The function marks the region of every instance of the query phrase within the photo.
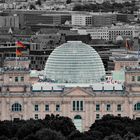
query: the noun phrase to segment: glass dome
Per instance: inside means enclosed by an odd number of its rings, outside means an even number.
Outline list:
[[[96,51],[91,47],[89,45],[85,44],[80,41],[68,41],[68,42],[56,48],[50,55],[46,63],[45,68],[45,73],[46,79],[49,79],[58,83],[93,83],[101,81],[101,80],[105,75],[105,71],[104,66],[100,57]]]

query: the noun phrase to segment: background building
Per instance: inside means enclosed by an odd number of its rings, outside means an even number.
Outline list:
[[[0,16],[0,27],[10,27],[8,28],[12,27],[15,28],[19,28],[19,17],[17,16]]]

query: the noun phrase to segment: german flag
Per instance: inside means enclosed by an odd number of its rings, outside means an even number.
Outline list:
[[[26,48],[24,44],[22,42],[18,41],[17,40],[16,45],[17,47]]]
[[[21,56],[22,54],[21,50],[16,49],[16,56]]]
[[[126,49],[131,50],[132,50],[132,45],[131,47],[130,41],[129,43],[127,39],[125,42],[125,45]]]
[[[126,49],[129,49],[128,40],[125,40],[125,45]]]

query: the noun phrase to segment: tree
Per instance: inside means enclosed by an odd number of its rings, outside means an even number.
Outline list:
[[[38,140],[35,135],[36,134],[31,134],[27,136],[22,140]]]
[[[85,133],[85,134],[91,137],[95,140],[102,140],[103,138],[103,133],[99,131],[88,131],[86,132]]]
[[[34,3],[37,5],[41,6],[41,0],[38,0]]]
[[[66,0],[66,4],[70,4],[71,2],[71,0]]]
[[[30,10],[33,10],[31,9],[35,10],[36,10],[36,9],[35,5],[31,4],[29,7]]]
[[[131,139],[136,138],[135,134],[134,134],[130,132],[129,132],[122,138],[125,140],[133,140]]]
[[[7,140],[9,139],[5,136],[0,136],[0,140]]]
[[[41,121],[40,123],[38,119],[38,121],[32,120],[27,120],[29,121],[25,121],[27,122],[23,124],[18,130],[16,134],[16,136],[20,139],[22,139],[31,134],[34,134],[39,130],[43,128],[43,124],[42,126]]]
[[[47,125],[48,127],[49,128],[56,131],[60,131],[64,136],[68,136],[71,132],[76,130],[75,126],[71,119],[67,117],[58,116],[56,115],[57,116],[51,115],[52,116],[47,115],[45,118],[44,122],[46,127]]]
[[[68,140],[93,140],[91,136],[90,138],[90,136],[83,133],[81,133],[77,130],[73,131],[68,137]]]
[[[41,130],[40,130],[36,133],[35,138],[36,136],[37,140],[65,140],[65,137],[62,136],[62,134],[57,132],[53,130],[47,129],[43,129]]]
[[[103,139],[106,140],[123,140],[123,139],[120,135],[116,134],[118,135],[115,134],[114,135],[108,136]]]

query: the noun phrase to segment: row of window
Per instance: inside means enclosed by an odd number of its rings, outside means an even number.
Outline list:
[[[83,102],[84,101],[73,101],[73,111],[83,111],[83,104],[84,106]],[[18,103],[14,103],[12,106],[12,111],[16,112],[21,111],[22,111],[22,105]],[[139,111],[140,109],[140,103],[138,103],[134,105],[134,109],[135,111]],[[106,104],[106,111],[111,111],[111,104]],[[34,106],[34,111],[39,111],[39,106],[40,105],[36,104]],[[123,105],[119,104],[117,106],[117,111],[122,111],[122,106]],[[56,105],[55,108],[56,106],[56,111],[61,111],[60,104],[56,104]],[[45,107],[45,111],[49,111],[50,109],[50,108],[49,104],[46,104]],[[101,107],[100,108],[100,104],[96,104],[96,111],[100,111]]]
[[[73,111],[83,111],[83,101],[73,101]],[[106,111],[111,111],[111,104],[106,104]],[[117,106],[117,111],[122,111],[122,106],[123,105],[119,104]],[[100,108],[101,110],[100,104],[96,104],[96,111],[100,111]]]
[[[140,81],[140,76],[132,76],[132,80],[131,78],[132,82],[136,81]]]
[[[111,111],[111,104],[107,104],[106,107],[106,111]],[[117,111],[122,111],[122,106],[123,105],[119,104],[117,106]],[[96,104],[96,111],[100,111],[101,107],[100,108],[100,104]]]
[[[101,115],[100,114],[96,114],[96,120],[97,120],[101,119]],[[118,117],[121,117],[121,114],[117,114]]]
[[[14,81],[17,82],[24,82],[24,77],[17,76],[19,77],[14,77]],[[9,77],[9,81],[12,82],[13,81],[13,77]]]
[[[39,111],[39,105],[37,104],[35,105],[34,106],[34,111]],[[49,105],[47,103],[45,106],[45,111],[49,111],[50,109]],[[60,104],[56,104],[56,111],[60,111]]]
[[[18,103],[16,103],[12,105],[12,111],[15,112],[22,111],[22,105]],[[34,111],[39,111],[39,105],[35,104],[37,105],[34,105]],[[48,104],[46,104],[45,107],[45,111],[49,111],[50,109]],[[60,105],[58,104],[56,104],[56,111],[60,111]]]
[[[83,101],[73,101],[73,106],[72,107],[73,111],[83,111],[83,104],[84,106]],[[22,110],[22,106],[18,103],[16,103],[12,105],[12,111],[21,111]],[[57,108],[54,110],[59,111],[61,110],[60,105],[61,104],[56,104],[55,108]],[[111,104],[107,104],[106,107],[106,111],[111,111]],[[34,106],[34,111],[39,111],[39,106],[40,105],[36,104]],[[117,111],[122,111],[122,106],[123,105],[119,104],[117,106]],[[45,111],[49,111],[50,109],[50,108],[49,104],[46,104],[45,107]],[[96,104],[96,111],[100,111],[101,107],[100,109],[100,104]]]

